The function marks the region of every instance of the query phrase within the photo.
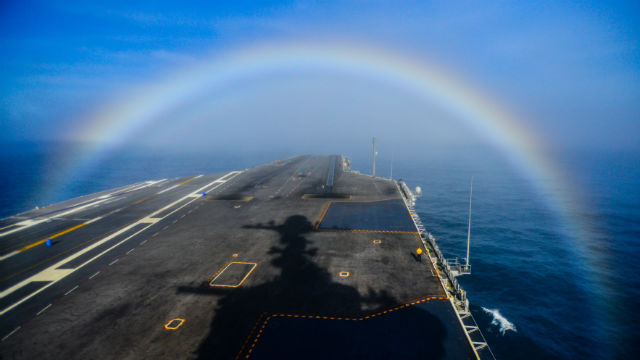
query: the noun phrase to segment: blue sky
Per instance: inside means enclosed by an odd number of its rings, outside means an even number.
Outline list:
[[[425,3],[420,1],[252,2],[153,2],[132,5],[128,2],[53,2],[5,1],[0,6],[1,81],[0,92],[0,140],[57,140],[82,123],[93,110],[110,102],[138,85],[151,83],[168,73],[233,50],[269,42],[349,41],[405,54],[446,67],[464,81],[523,117],[556,147],[628,150],[640,151],[640,91],[639,6],[637,2],[576,3],[572,2],[457,2]],[[336,93],[355,94],[371,103],[388,102],[375,108],[376,113],[400,114],[407,119],[432,111],[439,118],[448,119],[435,105],[383,84],[331,74],[308,74],[259,79],[226,92],[229,100],[225,107],[206,108],[207,98],[194,105],[210,116],[228,120],[240,117],[247,124],[283,119],[282,128],[300,116],[322,121],[317,104],[332,104],[352,116],[362,115],[354,104],[341,103]],[[424,130],[466,141],[474,134],[451,121],[432,122]],[[179,128],[166,125],[154,130],[154,141],[167,143]],[[294,104],[286,98],[293,88],[300,95]],[[268,127],[260,126],[259,137],[269,137]],[[254,113],[246,107],[247,102],[257,105]],[[260,117],[269,108],[271,120]]]

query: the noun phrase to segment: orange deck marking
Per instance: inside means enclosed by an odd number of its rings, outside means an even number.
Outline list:
[[[181,318],[175,318],[168,321],[163,327],[165,330],[172,331],[176,330],[182,326],[185,322],[185,319]]]
[[[53,239],[73,231],[84,226],[88,224],[89,223],[85,222],[78,225],[72,227],[41,240],[33,243],[22,248],[17,251],[22,252],[23,252],[32,248],[39,245],[44,244],[47,240],[48,239]]]
[[[231,287],[233,288],[241,286],[255,269],[259,263],[247,262],[228,262],[220,268],[208,281],[210,287]],[[249,271],[245,275],[238,284],[212,284],[228,267],[234,264],[244,264],[253,265]]]
[[[323,320],[362,321],[396,311],[412,305],[438,299],[439,300],[447,300],[447,296],[434,296],[430,295],[417,300],[410,303],[406,303],[371,314],[365,316],[349,317],[333,317],[313,315],[287,314],[278,313],[267,316],[263,323],[261,324],[260,329],[253,340],[251,345],[247,351],[246,355],[242,356],[244,349],[244,345],[236,357],[236,359],[243,357],[246,359],[250,358],[251,354],[268,322],[275,317],[288,317],[315,318]],[[260,316],[253,328],[258,327],[264,316]],[[249,340],[252,335],[251,333],[245,342],[249,341]]]
[[[194,180],[195,179],[197,178],[195,177],[193,177],[189,179],[182,182],[177,185],[180,185],[178,186],[183,185]]]
[[[333,201],[328,201],[325,205],[321,211],[320,215],[319,213],[319,218],[316,222],[315,226],[315,230],[318,230],[318,228],[327,212],[332,202]]]

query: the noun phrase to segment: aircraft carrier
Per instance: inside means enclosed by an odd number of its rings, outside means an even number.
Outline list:
[[[0,357],[4,359],[294,359],[307,358],[390,359],[493,359],[493,355],[471,315],[464,290],[456,282],[453,271],[413,209],[414,196],[404,183],[350,171],[348,159],[337,156],[303,156],[277,161],[246,170],[184,178],[147,181],[70,200],[0,220]]]

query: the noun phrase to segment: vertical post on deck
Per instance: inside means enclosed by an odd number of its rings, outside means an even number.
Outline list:
[[[375,148],[376,144],[376,139],[377,138],[373,137],[372,146],[372,176],[375,177],[375,164],[376,152]]]
[[[470,190],[469,211],[468,234],[467,245],[466,262],[466,266],[467,270],[469,268],[470,244],[470,236],[471,216],[471,211],[472,195],[472,191],[473,177],[471,177]]]

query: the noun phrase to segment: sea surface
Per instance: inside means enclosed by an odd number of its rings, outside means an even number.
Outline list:
[[[498,359],[640,359],[640,154],[620,152],[566,151],[555,160],[570,176],[570,185],[580,196],[580,201],[560,201],[536,186],[542,179],[519,173],[516,166],[491,149],[430,149],[407,157],[397,153],[393,156],[393,178],[403,178],[411,187],[421,186],[423,194],[416,204],[417,211],[447,257],[465,257],[470,181],[473,176],[473,198],[471,220],[471,274],[458,278],[462,286],[468,293],[473,314]],[[3,170],[0,179],[0,217],[7,217],[30,209],[74,197],[140,181],[241,169],[295,155],[295,150],[288,152],[251,154],[225,153],[164,153],[144,151],[117,151],[80,172],[71,174],[69,150],[60,144],[6,144],[1,147],[0,166]],[[365,152],[353,158],[353,169],[370,172],[370,161]],[[558,207],[580,219],[580,225],[572,224],[559,214]],[[389,176],[392,168],[382,162],[378,167],[378,176]]]

